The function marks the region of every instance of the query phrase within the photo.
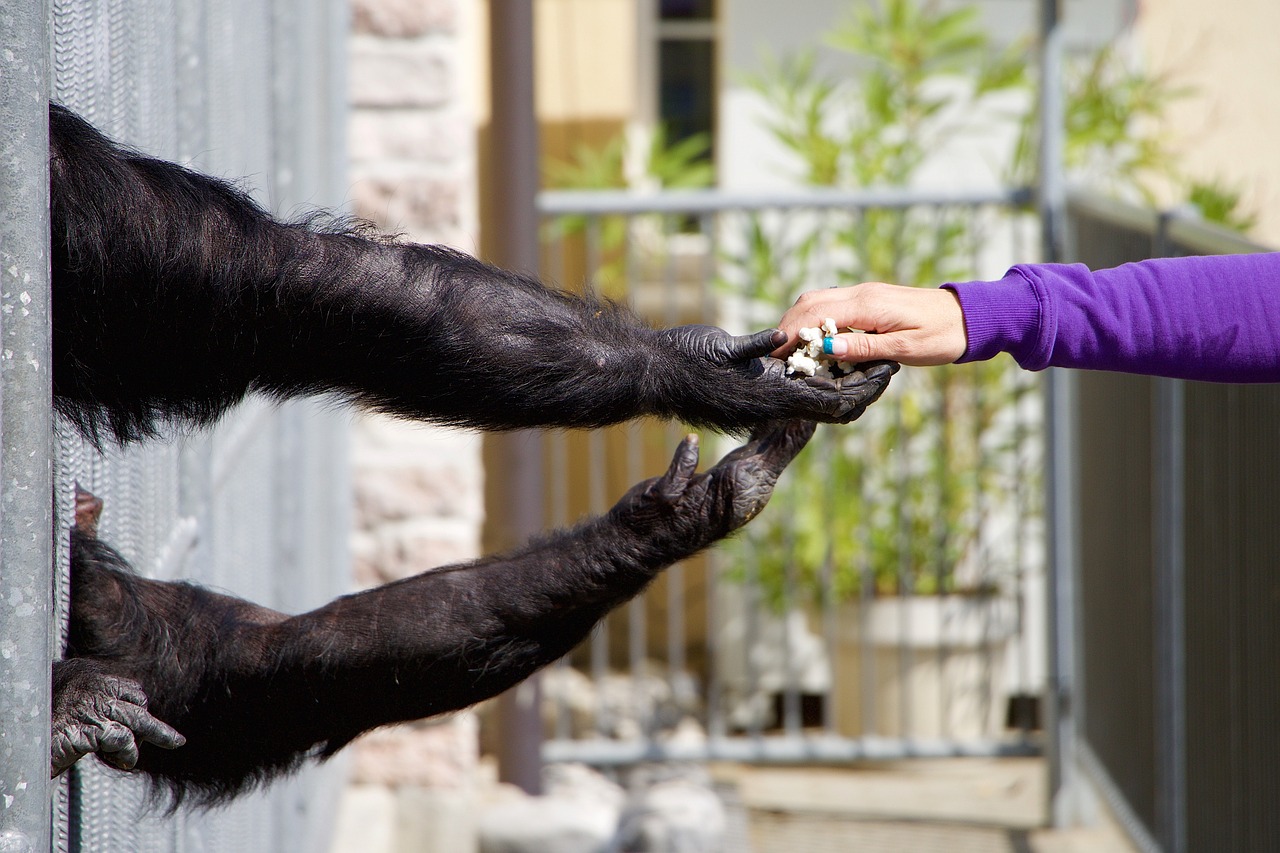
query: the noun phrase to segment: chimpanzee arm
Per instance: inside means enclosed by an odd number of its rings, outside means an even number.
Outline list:
[[[328,756],[369,728],[463,708],[499,693],[572,649],[608,611],[638,593],[668,564],[691,555],[743,525],[763,508],[781,471],[812,435],[812,423],[793,422],[762,431],[707,472],[695,474],[699,450],[693,436],[682,442],[666,474],[635,486],[606,514],[502,556],[436,570],[334,601],[312,612],[293,618],[191,585],[149,581],[132,575],[109,546],[78,532],[73,540],[71,652],[121,677],[136,680],[149,697],[149,712],[183,734],[187,744],[169,752],[143,743],[136,766],[181,798],[187,791],[203,802],[215,801],[290,768],[309,755]]]
[[[280,223],[229,184],[118,147],[69,111],[51,106],[51,185],[55,390],[58,407],[96,441],[109,434],[125,441],[153,433],[163,419],[207,424],[252,389],[280,397],[326,392],[396,415],[488,428],[558,425],[597,426],[651,413],[736,431],[776,418],[851,421],[881,392],[893,369],[884,364],[836,382],[787,380],[781,362],[764,357],[778,344],[772,331],[736,338],[715,327],[695,326],[655,332],[616,305],[549,289],[531,278],[500,270],[452,250],[373,237],[359,229]]]

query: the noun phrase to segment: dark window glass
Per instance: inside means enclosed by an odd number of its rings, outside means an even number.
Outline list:
[[[669,144],[674,143],[699,133],[712,135],[714,116],[714,49],[711,42],[698,40],[662,40],[660,44],[659,106],[661,119],[667,130]]]
[[[704,20],[710,20],[713,16],[713,10],[714,0],[661,0],[660,17],[665,20],[689,19]]]

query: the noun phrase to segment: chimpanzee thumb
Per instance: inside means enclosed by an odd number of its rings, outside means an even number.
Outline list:
[[[752,334],[732,337],[726,343],[726,358],[733,361],[758,358],[767,356],[777,348],[786,342],[786,334],[782,330],[774,328]]]

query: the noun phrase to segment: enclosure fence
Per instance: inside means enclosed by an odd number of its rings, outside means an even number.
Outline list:
[[[3,3],[6,44],[3,117],[26,136],[5,132],[6,168],[17,152],[29,162],[27,184],[5,186],[4,256],[27,251],[36,274],[23,280],[35,297],[22,302],[13,276],[6,277],[1,331],[9,348],[17,309],[38,313],[46,325],[40,264],[47,270],[46,99],[56,99],[123,143],[219,176],[248,178],[245,186],[264,206],[288,216],[310,206],[334,207],[342,201],[345,88],[342,73],[347,4],[333,0],[55,0],[47,5],[27,0]],[[27,647],[14,645],[10,628],[22,615],[34,619],[55,657],[61,644],[67,592],[68,539],[76,484],[104,499],[101,534],[147,576],[168,580],[189,579],[294,613],[317,605],[348,589],[343,419],[314,402],[274,405],[255,399],[236,409],[217,429],[98,452],[62,422],[50,426],[49,387],[26,389],[15,381],[7,354],[3,386],[3,573],[0,578],[5,625],[0,658],[10,659]],[[318,767],[217,810],[166,812],[148,804],[146,785],[86,759],[54,783],[48,782],[48,719],[27,714],[32,707],[48,707],[48,660],[5,674],[4,690],[11,699],[15,685],[27,684],[37,698],[0,717],[0,744],[36,744],[24,753],[0,748],[5,764],[0,794],[0,850],[117,851],[324,850],[343,774],[337,765]],[[44,514],[24,515],[15,461],[26,457],[47,471],[53,446],[53,525],[30,520],[48,517],[48,487],[31,495]],[[56,589],[54,613],[23,608],[24,569],[47,589],[51,570]],[[13,532],[34,528],[47,556],[36,560]],[[14,820],[4,810],[28,795],[41,809]]]
[[[1064,441],[1070,444],[1071,511],[1068,531],[1076,557],[1067,567],[1074,609],[1059,615],[1074,651],[1070,676],[1076,745],[1070,757],[1093,790],[1103,797],[1139,848],[1147,851],[1270,850],[1280,838],[1280,741],[1274,724],[1280,696],[1275,667],[1280,655],[1280,536],[1276,484],[1280,479],[1280,387],[1212,384],[1094,372],[1066,373],[1074,402]],[[1262,247],[1176,212],[1164,214],[1077,192],[1068,204],[1069,258],[1099,269],[1152,257],[1263,251]],[[1205,282],[1204,300],[1216,299],[1211,282]]]
[[[930,756],[1035,754],[1039,749],[1034,699],[1044,679],[1041,406],[1036,380],[1001,363],[979,371],[901,371],[882,400],[851,426],[824,427],[784,475],[768,508],[733,541],[666,571],[646,594],[613,614],[583,647],[543,675],[543,694],[552,722],[544,757],[606,765],[658,759],[821,761]],[[627,304],[657,327],[709,322],[742,333],[772,326],[799,291],[881,277],[922,282],[1001,274],[1012,258],[1035,253],[1034,223],[1022,212],[1027,194],[808,190],[788,194],[548,192],[539,197],[544,223],[543,274],[563,287],[587,280],[601,294]],[[602,431],[548,434],[543,438],[549,526],[605,510],[628,486],[665,469],[683,430],[679,425],[635,423]],[[737,443],[704,435],[704,468]]]

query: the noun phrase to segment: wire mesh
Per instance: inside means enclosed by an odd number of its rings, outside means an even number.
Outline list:
[[[309,85],[320,70],[322,79],[341,79],[332,68],[341,58],[340,3],[243,0],[56,0],[52,4],[52,96],[125,144],[226,177],[246,176],[245,186],[264,205],[280,200],[281,175],[287,175],[292,197],[330,205],[341,179],[332,173],[341,158],[319,146],[340,144],[332,129],[346,93]],[[145,575],[165,580],[190,579],[291,613],[314,606],[346,590],[346,483],[341,469],[346,423],[321,405],[305,402],[278,405],[251,399],[212,430],[98,452],[65,424],[55,426],[55,485],[57,593],[65,619],[69,533],[77,484],[105,500],[100,533]],[[63,778],[56,798],[54,842],[58,851],[222,851],[323,849],[340,780],[340,765],[315,768],[216,810],[165,812],[141,781],[85,760]],[[275,39],[275,26],[286,20],[309,38]],[[302,136],[313,141],[305,152],[296,143]]]

